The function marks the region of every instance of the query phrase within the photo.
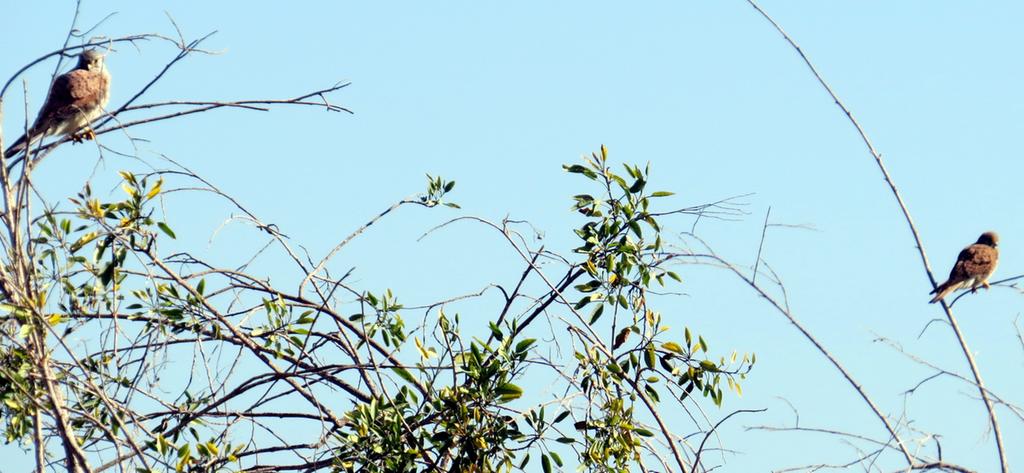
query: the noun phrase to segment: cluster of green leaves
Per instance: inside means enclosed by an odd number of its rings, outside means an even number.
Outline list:
[[[90,311],[115,311],[121,298],[112,291],[125,276],[119,272],[130,250],[144,249],[153,243],[155,236],[148,228],[154,225],[173,236],[167,224],[153,221],[145,205],[160,194],[163,181],[159,179],[152,185],[130,173],[122,172],[122,188],[128,196],[119,202],[103,203],[93,196],[88,185],[71,201],[77,209],[71,214],[48,210],[36,221],[36,233],[29,243],[29,252],[32,256],[34,286],[15,291],[24,300],[4,300],[0,306],[5,331],[19,342],[3,344],[0,365],[0,395],[5,423],[5,439],[10,442],[25,439],[36,411],[36,399],[42,398],[37,373],[33,373],[27,350],[34,346],[44,346],[51,330],[74,315]],[[116,430],[111,413],[95,396],[82,392],[71,397],[74,407]],[[107,370],[108,359],[85,359],[82,365],[93,372],[108,374],[116,382],[119,378]],[[97,433],[93,427],[79,433],[85,438]],[[78,429],[88,424],[72,419],[70,425]]]
[[[458,204],[451,202],[446,202],[442,199],[455,188],[455,181],[445,181],[441,176],[432,176],[427,174],[428,186],[427,192],[419,198],[420,203],[428,207],[433,207],[437,205],[442,205],[453,208],[461,208]]]
[[[128,197],[119,201],[105,203],[94,197],[88,184],[75,198],[69,199],[76,207],[77,224],[55,211],[47,212],[39,223],[39,235],[35,240],[37,258],[44,273],[62,286],[61,311],[72,312],[83,308],[113,310],[115,301],[107,297],[106,288],[115,289],[124,276],[119,272],[129,251],[147,251],[156,240],[157,233],[154,228],[174,239],[174,233],[166,223],[154,220],[148,204],[162,192],[163,179],[159,179],[150,186],[147,180],[122,170],[122,189]],[[79,269],[95,277],[86,279],[79,277]],[[92,249],[87,257],[81,254],[84,249]]]
[[[416,465],[427,448],[427,440],[425,436],[415,434],[416,426],[420,419],[417,396],[410,388],[403,386],[395,395],[388,398],[376,398],[358,405],[347,413],[346,417],[350,422],[347,427],[348,432],[338,436],[333,462],[335,471],[398,472],[416,471]]]
[[[673,398],[682,402],[697,392],[721,406],[724,383],[740,394],[740,383],[755,362],[752,356],[712,357],[706,340],[686,327],[673,333],[662,314],[648,304],[650,288],[682,279],[666,267],[670,259],[662,248],[661,223],[652,203],[672,193],[646,191],[650,170],[628,165],[621,176],[608,168],[606,148],[583,163],[565,168],[598,184],[597,193],[575,195],[573,209],[586,218],[574,231],[580,240],[568,277],[580,297],[563,308],[582,316],[583,322],[570,328],[585,344],[568,361],[541,358],[527,329],[537,313],[487,323],[486,340],[461,334],[459,315],[450,318],[440,310],[436,326],[419,333],[406,327],[402,305],[391,291],[361,293],[360,310],[347,319],[361,329],[354,345],[372,354],[388,349],[387,360],[375,359],[356,368],[380,382],[370,400],[354,400],[343,428],[333,433],[332,467],[337,471],[398,472],[432,470],[487,472],[561,468],[565,451],[574,451],[583,467],[603,471],[626,471],[650,448],[643,439],[657,434],[651,426],[651,407]],[[176,237],[168,225],[153,218],[152,204],[164,184],[122,172],[124,199],[103,203],[87,187],[73,200],[75,213],[46,212],[34,241],[37,269],[50,284],[32,300],[6,304],[7,317],[18,322],[22,338],[46,336],[44,330],[84,314],[103,312],[148,320],[145,330],[160,336],[190,332],[203,339],[222,340],[221,325],[208,314],[205,278],[188,288],[169,278],[153,279],[127,267],[128,255],[149,255],[158,237]],[[197,413],[216,402],[213,393],[193,396],[186,390],[157,425],[147,426],[149,437],[143,442],[150,454],[179,471],[221,469],[247,455],[248,446],[234,445]],[[261,293],[265,318],[253,322],[246,335],[281,360],[294,363],[305,355],[320,311]],[[0,361],[0,394],[8,441],[28,436],[39,388],[33,385],[26,354],[6,346]],[[581,393],[585,406],[566,402],[553,417],[540,405],[519,406],[537,401],[520,381],[526,371],[547,366],[574,373],[568,387]],[[110,355],[83,358],[81,366],[114,389],[131,392],[138,379],[125,376]],[[70,406],[122,434],[125,428],[99,397],[84,391],[70,394]],[[428,191],[416,202],[428,207],[457,205],[444,201],[455,182],[428,176]],[[84,418],[71,421],[83,442],[106,435]],[[547,301],[538,312],[571,292],[557,289],[532,300]],[[48,304],[46,293],[58,293]],[[140,281],[142,289],[128,289]]]
[[[607,149],[602,146],[600,153],[593,153],[583,164],[565,165],[566,170],[598,183],[599,193],[575,195],[573,209],[588,218],[575,232],[582,242],[574,251],[586,257],[581,266],[589,280],[574,287],[582,294],[573,308],[579,312],[590,306],[587,322],[598,333],[607,332],[609,350],[593,348],[575,353],[580,367],[578,378],[592,405],[601,406],[588,412],[588,419],[576,423],[584,433],[585,453],[581,455],[585,465],[623,469],[640,456],[641,437],[651,437],[652,431],[641,427],[633,406],[642,395],[655,404],[660,403],[665,391],[682,400],[697,389],[717,405],[723,402],[722,379],[737,393],[741,393],[740,382],[753,366],[754,356],[745,354],[740,361],[735,353],[728,359],[712,360],[705,340],[701,336],[694,342],[689,328],[684,328],[685,348],[675,341],[667,340],[670,329],[660,313],[648,306],[648,292],[653,282],[664,287],[666,278],[681,282],[680,276],[664,267],[670,260],[663,248],[659,218],[672,212],[657,213],[651,210],[653,200],[674,195],[666,191],[646,192],[650,169],[625,164],[625,175],[618,175],[608,165]],[[611,312],[610,320],[602,321]]]
[[[4,437],[6,443],[26,440],[34,423],[33,417],[36,411],[36,406],[32,399],[38,397],[38,389],[31,376],[32,366],[24,350],[11,347],[4,347],[0,356],[0,413],[3,417]]]
[[[161,431],[155,432],[153,439],[146,442],[144,447],[154,452],[168,463],[174,466],[174,470],[178,472],[189,471],[229,471],[228,464],[238,461],[240,455],[248,446],[244,444],[233,444],[222,439],[214,437],[203,439],[196,427],[190,427],[186,430],[190,435],[192,441],[188,441],[182,434],[182,430],[176,430],[170,438],[166,437]],[[160,470],[139,468],[138,473],[155,473]],[[203,425],[201,419],[191,422],[197,426]]]
[[[409,369],[398,367],[399,377],[411,383],[414,379],[411,371],[426,373],[428,391],[422,403],[410,385],[402,386],[396,395],[359,404],[346,415],[350,422],[347,434],[339,438],[335,464],[339,471],[396,472],[415,471],[424,464],[446,462],[450,471],[492,472],[511,467],[515,456],[509,442],[523,443],[535,438],[521,432],[517,421],[500,407],[523,396],[523,389],[512,382],[521,372],[535,339],[523,339],[515,343],[494,325],[491,330],[499,342],[491,343],[476,339],[469,340],[468,347],[445,350],[444,355],[451,364],[441,369],[424,363],[438,356],[433,348],[429,350],[417,339],[422,359]],[[463,346],[458,333],[459,316],[451,320],[441,311],[438,326],[442,337],[458,347]],[[449,385],[438,382],[450,373],[453,379]],[[375,298],[374,308],[382,309],[384,299]],[[395,301],[389,292],[385,299]]]
[[[286,356],[292,358],[297,356],[306,342],[306,338],[315,320],[313,310],[306,310],[296,314],[297,311],[279,296],[274,299],[265,298],[262,302],[266,315],[266,323],[253,328],[248,335],[253,338],[261,341],[262,345],[273,353],[276,358],[280,359]]]
[[[145,316],[149,320],[140,336],[157,331],[162,334],[213,330],[215,338],[219,336],[219,325],[209,323],[200,305],[206,282],[202,280],[195,286],[198,296],[172,282],[160,282],[143,278],[131,282],[144,282],[142,290],[123,287],[132,275],[125,264],[129,254],[146,254],[161,235],[177,238],[170,226],[153,218],[152,204],[162,191],[163,179],[154,181],[121,171],[123,198],[107,202],[95,197],[89,185],[69,201],[76,206],[74,213],[47,210],[37,222],[37,234],[32,241],[35,267],[39,280],[50,282],[38,290],[38,300],[30,304],[4,304],[10,315],[17,315],[22,340],[32,335],[44,340],[48,332],[40,327],[41,322],[53,327],[76,319],[79,324],[93,316],[113,313],[127,320]],[[204,420],[189,415],[207,403],[206,398],[194,398],[185,391],[183,399],[174,409],[181,414],[168,415],[150,429],[151,438],[141,444],[156,457],[166,457],[178,472],[236,461],[245,444],[233,445],[222,438],[203,437]],[[122,372],[127,367],[115,365],[112,353],[83,358],[78,362],[92,380],[101,380],[107,393],[106,401],[89,389],[79,389],[76,383],[60,382],[67,389],[72,416],[67,420],[81,443],[110,435],[124,435],[121,416],[111,410],[110,401],[123,402],[116,390],[129,396],[139,379]],[[26,438],[36,405],[25,400],[39,391],[25,379],[30,368],[26,362],[12,372],[7,363],[0,371],[0,385],[14,388],[0,394],[5,406],[6,438],[8,442]],[[268,300],[266,304],[269,323],[276,329],[294,329],[280,300]],[[269,343],[276,343],[279,350],[292,355],[271,337],[262,337]],[[13,355],[21,352],[17,347],[5,346],[4,350]],[[128,292],[135,298],[134,302],[124,303]],[[7,374],[17,374],[19,379],[9,378]],[[191,442],[183,436],[183,432],[191,435]],[[46,294],[56,294],[48,302]]]
[[[363,310],[349,317],[349,321],[361,323],[363,330],[367,337],[374,338],[379,335],[385,346],[398,348],[402,346],[406,340],[405,323],[400,312],[404,307],[397,299],[389,288],[379,297],[368,290],[361,299]],[[358,346],[362,346],[366,340],[358,340]]]
[[[588,401],[584,409],[563,409],[552,419],[540,405],[517,414],[509,405],[527,394],[516,382],[530,368],[545,365],[530,357],[537,340],[527,337],[521,323],[533,320],[512,318],[504,323],[488,322],[489,337],[485,340],[460,334],[458,314],[451,320],[441,310],[432,339],[413,337],[419,361],[391,368],[401,389],[396,394],[357,404],[348,414],[347,432],[338,438],[335,466],[338,471],[418,471],[442,468],[448,471],[531,471],[531,454],[545,473],[565,464],[560,453],[569,448],[576,452],[583,467],[603,471],[627,471],[644,455],[644,437],[654,437],[647,408],[638,407],[641,400],[657,407],[668,395],[681,402],[698,391],[718,406],[723,402],[723,382],[740,394],[740,383],[755,362],[752,356],[712,359],[707,341],[684,326],[680,332],[671,332],[661,313],[648,306],[648,291],[654,283],[662,287],[670,280],[681,282],[679,275],[665,268],[669,259],[662,246],[660,215],[651,210],[653,200],[673,195],[668,192],[646,192],[649,170],[627,165],[625,175],[616,174],[607,166],[606,148],[581,165],[566,166],[567,170],[599,183],[600,192],[575,196],[573,209],[588,218],[575,232],[582,242],[574,251],[582,257],[570,273],[585,280],[575,286],[581,297],[572,305],[589,327],[575,327],[580,332],[607,333],[607,342],[576,351],[574,384]],[[362,322],[365,333],[400,351],[407,337],[395,297],[388,291],[382,296],[365,293],[361,303],[370,308],[352,316],[349,320]],[[448,185],[431,178],[432,189],[443,192]],[[426,386],[422,401],[413,387]],[[556,290],[537,300],[561,297]],[[673,341],[669,334],[677,333],[681,340]],[[571,417],[574,423],[558,426]]]

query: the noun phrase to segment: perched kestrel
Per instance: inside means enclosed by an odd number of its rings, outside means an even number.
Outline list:
[[[960,253],[947,281],[941,284],[930,293],[935,295],[929,303],[934,303],[942,299],[955,290],[969,288],[973,293],[980,285],[989,288],[988,279],[996,268],[998,261],[998,235],[994,232],[985,232],[978,238],[977,242],[963,249]]]
[[[7,151],[6,155],[10,156],[23,150],[30,141],[34,142],[48,135],[71,135],[75,141],[95,138],[95,134],[89,125],[92,120],[101,115],[109,100],[110,76],[104,65],[104,56],[95,50],[85,50],[79,56],[77,66],[68,72],[57,77],[51,86],[48,96],[35,121],[26,136],[19,138]]]

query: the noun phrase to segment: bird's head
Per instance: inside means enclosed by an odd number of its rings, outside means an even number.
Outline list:
[[[104,55],[94,49],[87,50],[84,50],[79,56],[78,64],[76,68],[94,71],[102,69],[103,65]]]
[[[982,233],[977,242],[978,244],[982,244],[993,247],[997,246],[999,238],[997,233],[992,231]]]

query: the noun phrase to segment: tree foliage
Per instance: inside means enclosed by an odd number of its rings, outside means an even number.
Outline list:
[[[532,244],[510,220],[496,223],[468,215],[459,217],[490,229],[522,257],[522,265],[508,269],[515,285],[490,284],[488,290],[501,292],[499,305],[475,308],[471,317],[458,313],[458,298],[408,309],[391,289],[358,288],[330,271],[332,258],[369,226],[403,206],[460,208],[448,198],[456,183],[429,175],[426,191],[397,202],[351,234],[318,262],[300,255],[295,243],[204,179],[177,163],[143,172],[121,170],[119,191],[97,195],[90,182],[55,204],[31,192],[33,171],[46,158],[59,159],[68,139],[59,137],[14,156],[2,156],[4,212],[0,217],[4,253],[0,274],[3,320],[0,350],[0,411],[5,439],[35,452],[38,469],[170,471],[529,471],[579,467],[593,471],[625,471],[654,462],[667,471],[695,468],[701,446],[691,444],[665,420],[665,410],[724,403],[726,386],[736,391],[755,361],[751,355],[714,355],[707,341],[677,315],[664,316],[650,301],[651,289],[681,284],[681,277],[667,268],[677,257],[663,248],[662,227],[670,216],[703,213],[713,206],[657,211],[670,192],[648,192],[650,169],[628,164],[616,173],[605,148],[565,170],[580,177],[588,192],[573,196],[570,212],[583,216],[574,231],[579,245],[564,255]],[[254,235],[287,256],[300,276],[294,285],[203,258],[174,241],[190,228],[166,218],[163,210],[177,205],[171,193],[204,190],[209,199],[226,201],[256,226]],[[190,102],[188,113],[158,115],[129,122],[98,119],[97,136],[244,102]],[[306,102],[306,97],[338,91],[338,86],[289,100],[265,103],[343,109],[326,103]],[[166,104],[126,105],[111,111],[113,117]],[[198,51],[196,42],[181,41],[179,57]],[[68,53],[97,44],[67,47]]]

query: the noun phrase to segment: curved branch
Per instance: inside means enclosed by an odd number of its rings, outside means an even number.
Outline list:
[[[901,438],[887,418],[868,395],[864,389],[835,357],[793,316],[791,312],[772,297],[761,287],[745,275],[736,267],[722,258],[712,253],[699,255],[680,255],[684,256],[697,256],[710,259],[732,272],[764,298],[798,330],[840,373],[855,390],[869,407],[886,429],[899,448],[908,465],[915,465],[914,457],[907,448]]]

